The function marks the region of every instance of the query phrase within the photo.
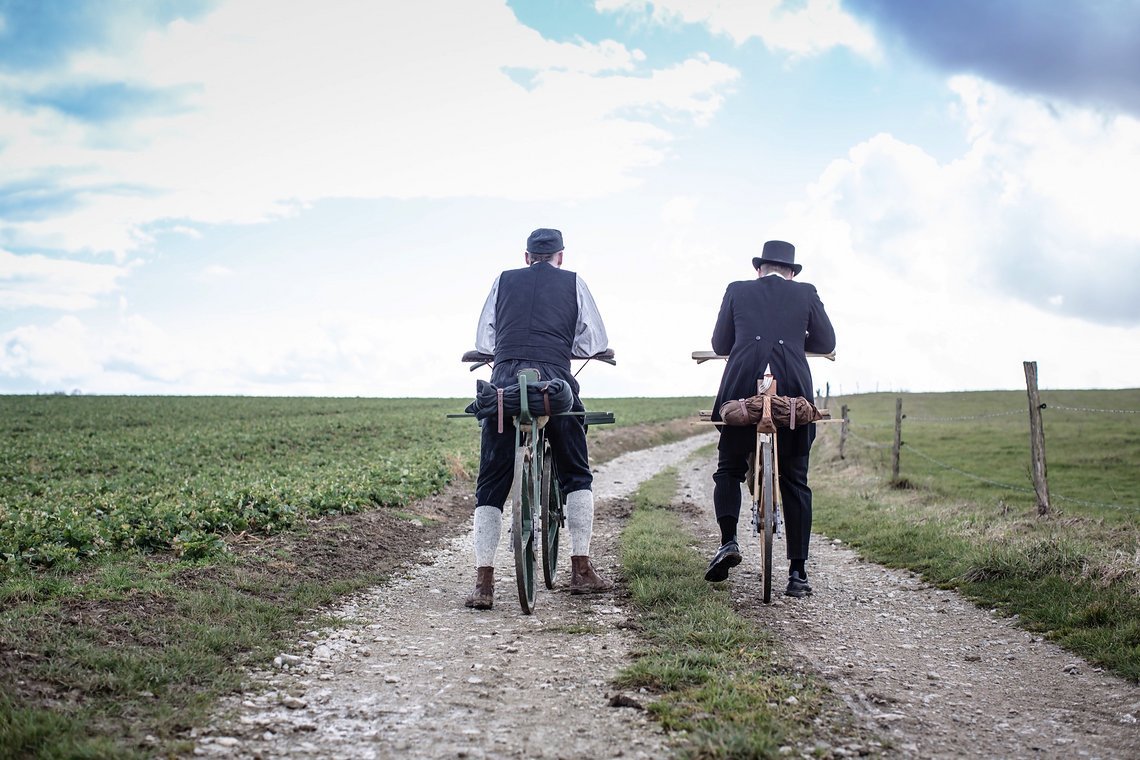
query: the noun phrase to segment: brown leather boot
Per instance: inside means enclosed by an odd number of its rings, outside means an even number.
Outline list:
[[[570,593],[574,595],[607,592],[613,590],[614,584],[597,573],[588,556],[571,556],[572,570],[570,587]]]
[[[489,566],[477,568],[476,582],[474,590],[466,597],[465,606],[476,609],[491,609],[493,605],[494,573],[494,567]]]

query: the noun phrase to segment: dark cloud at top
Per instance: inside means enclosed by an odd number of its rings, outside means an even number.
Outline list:
[[[1137,297],[1137,284],[1140,280],[1140,248],[1134,243],[1125,243],[1111,251],[1104,251],[1110,264],[1098,264],[1096,255],[1074,256],[1074,259],[1086,259],[1089,270],[1096,273],[1088,277],[1075,275],[1072,267],[1050,266],[1040,260],[1040,250],[1051,242],[1043,237],[1035,240],[1021,240],[1021,249],[1004,251],[1006,258],[994,267],[997,284],[1011,295],[1044,310],[1106,326],[1133,327],[1140,325],[1140,301]]]
[[[915,52],[950,72],[973,73],[1010,87],[1047,96],[1057,96],[1076,103],[1140,113],[1140,1],[1125,0],[843,0],[851,13],[874,22],[881,37],[897,36]]]
[[[115,44],[125,36],[144,32],[149,28],[165,25],[178,18],[196,19],[215,4],[215,0],[0,0],[0,70],[23,72],[52,68],[62,63],[74,51],[104,48]]]

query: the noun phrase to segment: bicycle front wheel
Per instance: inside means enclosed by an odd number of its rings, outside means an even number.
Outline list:
[[[544,581],[547,589],[553,589],[556,575],[561,527],[564,519],[564,497],[558,482],[551,449],[548,443],[544,448],[540,490],[540,510],[542,549],[542,562]]]
[[[776,486],[775,467],[772,441],[769,439],[761,442],[759,481],[760,485],[761,549],[762,555],[763,595],[763,604],[770,604],[771,600],[774,532],[776,520],[776,505],[775,490]]]
[[[516,451],[512,489],[512,546],[514,555],[517,586],[521,608],[525,614],[532,614],[534,610],[536,593],[533,500],[531,465],[527,460],[528,447],[520,446]]]

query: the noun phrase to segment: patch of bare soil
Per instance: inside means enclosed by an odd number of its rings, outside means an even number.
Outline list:
[[[1017,628],[1012,621],[982,610],[952,592],[929,586],[915,574],[868,563],[838,541],[814,535],[808,571],[815,595],[801,600],[781,597],[768,607],[760,602],[758,543],[745,533],[742,547],[746,561],[731,573],[729,583],[738,608],[775,633],[807,668],[819,675],[847,705],[857,724],[883,738],[886,756],[933,758],[969,757],[1140,758],[1140,688],[1101,671],[1040,637]],[[701,545],[710,556],[718,541],[711,505],[713,460],[683,469],[682,495],[694,508],[692,525]],[[816,754],[849,755],[850,748],[835,744]],[[777,541],[776,557],[785,557],[783,541]],[[778,562],[777,580],[786,572],[786,562]]]

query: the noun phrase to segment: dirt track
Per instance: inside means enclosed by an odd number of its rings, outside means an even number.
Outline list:
[[[574,598],[562,591],[540,591],[538,614],[524,617],[518,609],[505,529],[498,561],[495,610],[479,613],[461,607],[471,581],[469,532],[434,551],[431,563],[415,567],[402,579],[352,599],[328,615],[343,618],[343,626],[312,631],[269,672],[252,675],[258,687],[225,703],[211,727],[196,732],[198,755],[236,757],[450,758],[461,757],[654,758],[668,755],[668,738],[638,709],[610,707],[611,680],[636,642],[625,624],[631,614],[623,594]],[[826,727],[831,743],[785,749],[792,756],[849,756],[881,745],[887,757],[1140,757],[1140,688],[1096,671],[1072,655],[908,574],[867,563],[842,546],[816,535],[809,570],[816,593],[808,600],[783,600],[767,608],[756,602],[756,551],[747,541],[744,563],[729,579],[739,609],[776,633],[807,669],[823,678],[851,711],[839,723],[860,725],[860,736],[876,735],[880,742],[837,741],[835,726]],[[648,477],[715,439],[713,434],[621,457],[596,472],[597,512],[594,553],[603,572],[617,575],[616,542],[626,508],[621,498]],[[704,457],[684,463],[680,494],[697,545],[707,552],[716,544],[710,515],[711,461]]]
[[[573,597],[561,590],[539,592],[536,615],[523,616],[518,604],[506,529],[498,552],[495,608],[487,613],[468,610],[461,604],[472,582],[470,530],[434,553],[433,563],[413,568],[407,577],[349,601],[327,614],[347,620],[343,627],[315,631],[280,658],[279,670],[253,675],[266,685],[227,702],[214,726],[200,733],[195,754],[233,757],[410,758],[462,757],[657,758],[667,754],[667,739],[640,709],[610,707],[610,679],[624,663],[635,638],[624,625],[629,618],[623,594]],[[709,440],[702,437],[622,456],[596,471],[594,488],[598,502],[592,551],[603,574],[617,575],[616,540],[622,526],[623,497],[662,468],[680,461]],[[561,567],[563,589],[568,582],[568,567]]]

